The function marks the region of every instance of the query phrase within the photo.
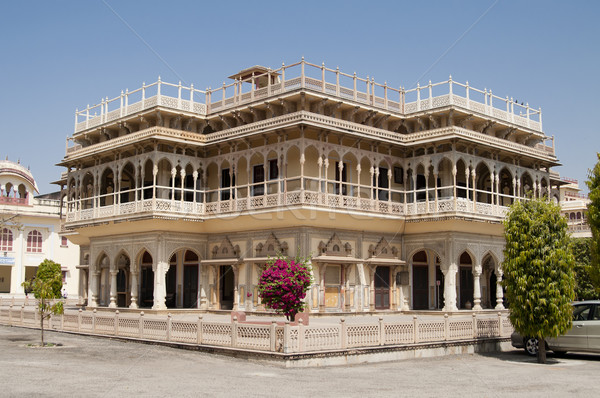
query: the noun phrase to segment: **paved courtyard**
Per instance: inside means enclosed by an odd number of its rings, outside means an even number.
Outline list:
[[[14,327],[0,326],[0,368],[2,372],[2,387],[0,395],[5,397],[38,396],[110,397],[131,396],[159,397],[166,396],[350,396],[435,396],[439,397],[460,396],[496,397],[519,396],[598,396],[600,388],[595,381],[600,371],[600,356],[586,355],[572,355],[559,359],[549,356],[550,365],[539,365],[519,350],[496,354],[455,356],[410,360],[400,362],[324,368],[286,369],[269,364],[159,346],[52,332],[47,332],[47,341],[63,344],[55,348],[30,348],[26,344],[39,342],[39,331]]]

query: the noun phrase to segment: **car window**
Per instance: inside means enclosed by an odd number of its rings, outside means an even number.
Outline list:
[[[576,321],[581,321],[588,320],[589,315],[592,308],[592,304],[583,304],[579,305],[576,305],[573,310],[573,320]]]
[[[600,305],[595,305],[595,309],[592,316],[591,320],[600,320]]]

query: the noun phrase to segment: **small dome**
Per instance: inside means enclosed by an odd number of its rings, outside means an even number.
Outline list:
[[[39,192],[34,178],[31,172],[25,167],[18,163],[13,162],[8,160],[0,160],[0,178],[5,177],[1,179],[4,180],[5,178],[16,177],[19,179],[24,180],[32,186],[35,192]]]

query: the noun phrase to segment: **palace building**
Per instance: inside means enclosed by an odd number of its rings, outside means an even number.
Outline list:
[[[255,66],[234,74],[220,88],[203,90],[159,81],[76,111],[74,134],[68,139],[66,154],[60,164],[67,169],[60,181],[66,192],[65,236],[82,247],[80,297],[89,307],[170,308],[264,311],[256,292],[260,272],[271,255],[310,256],[315,281],[307,297],[309,312],[359,313],[386,310],[444,310],[502,308],[503,219],[510,204],[527,196],[557,195],[556,182],[549,169],[558,164],[552,140],[543,133],[541,111],[451,79],[406,90],[302,60],[276,69]]]
[[[63,279],[63,293],[69,298],[77,298],[79,290],[79,273],[76,267],[79,263],[79,247],[71,242],[64,236],[60,236],[62,211],[60,192],[49,194],[34,196],[38,191],[37,184],[30,170],[22,165],[8,160],[2,160],[0,166],[0,296],[9,297],[25,297],[24,288],[20,285],[26,280],[30,280],[35,277],[38,265],[46,258],[61,264]]]

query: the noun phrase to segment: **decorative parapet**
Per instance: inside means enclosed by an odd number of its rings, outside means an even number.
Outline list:
[[[520,104],[512,98],[502,98],[492,94],[492,90],[481,90],[449,79],[438,83],[432,83],[407,90],[401,87],[395,88],[375,82],[373,78],[362,78],[341,72],[339,68],[333,69],[307,62],[303,60],[274,70],[268,69],[266,73],[236,80],[217,89],[203,91],[181,85],[163,82],[160,78],[155,82],[132,91],[127,90],[114,98],[103,98],[101,102],[81,110],[76,110],[74,132],[77,133],[157,106],[202,117],[281,94],[303,89],[336,97],[346,101],[354,102],[403,116],[451,106],[462,108],[469,112],[490,118],[496,119],[542,133],[542,118],[541,109],[533,109],[527,104]],[[256,82],[267,75],[274,78],[268,78],[266,86],[258,88]]]

